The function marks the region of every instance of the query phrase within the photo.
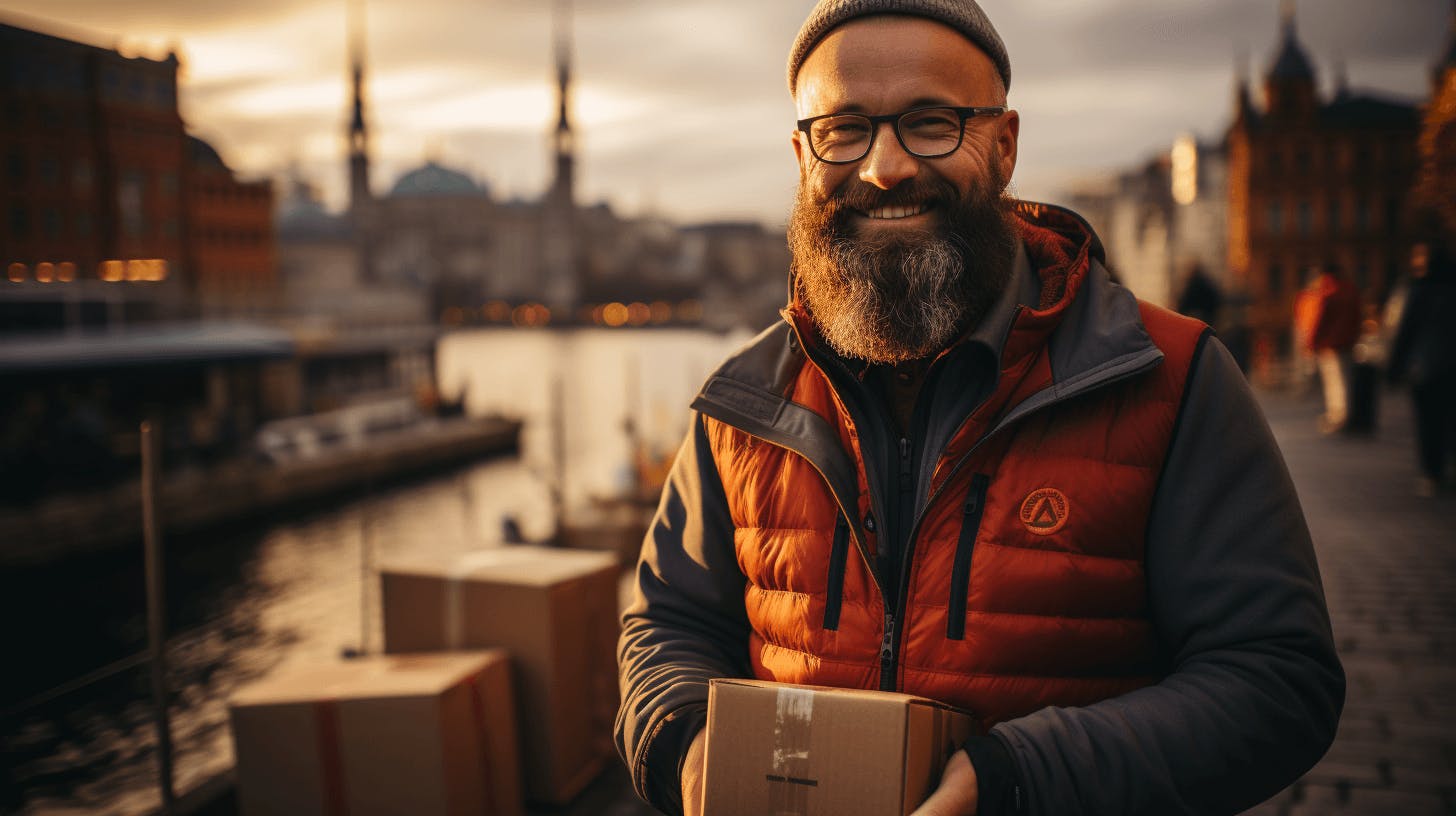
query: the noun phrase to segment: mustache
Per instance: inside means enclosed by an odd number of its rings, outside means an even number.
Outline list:
[[[900,183],[890,190],[885,190],[855,178],[847,180],[820,205],[832,219],[854,212],[862,213],[885,207],[956,206],[961,198],[959,191],[946,180],[931,178],[912,178]]]

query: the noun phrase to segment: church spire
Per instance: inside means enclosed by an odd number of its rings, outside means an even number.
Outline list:
[[[578,246],[575,231],[574,175],[575,147],[570,115],[571,101],[571,61],[570,0],[553,0],[553,24],[558,114],[552,137],[554,160],[554,177],[544,202],[543,223],[544,241],[542,258],[545,277],[544,295],[548,309],[561,320],[572,321],[579,305]]]
[[[551,196],[567,207],[574,205],[574,136],[570,119],[571,93],[571,52],[572,42],[570,0],[555,0],[553,17],[554,47],[556,69],[558,114],[553,140],[555,167]]]
[[[352,114],[349,127],[349,157],[350,187],[349,210],[352,215],[357,215],[361,208],[370,201],[368,138],[364,109],[364,73],[365,45],[363,0],[347,0],[349,52],[352,86]]]

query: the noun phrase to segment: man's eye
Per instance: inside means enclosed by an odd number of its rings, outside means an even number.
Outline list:
[[[839,142],[851,141],[864,138],[870,132],[868,127],[863,121],[849,120],[825,120],[816,131],[816,137],[826,141]]]
[[[925,114],[906,117],[901,123],[902,128],[919,134],[932,135],[954,132],[959,126],[958,118],[941,113]]]

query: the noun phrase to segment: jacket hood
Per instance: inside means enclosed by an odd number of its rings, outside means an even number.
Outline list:
[[[1044,311],[1072,301],[1086,279],[1090,265],[1094,263],[1105,267],[1105,250],[1094,230],[1080,216],[1064,208],[1036,202],[1018,201],[1013,208],[1016,229],[1024,245],[1033,269],[1037,270],[1042,282],[1039,310]]]

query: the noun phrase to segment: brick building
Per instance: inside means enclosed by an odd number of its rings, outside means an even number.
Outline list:
[[[0,23],[0,270],[0,332],[105,326],[195,315],[199,294],[214,290],[219,281],[272,282],[272,195],[267,185],[238,184],[210,147],[188,139],[177,107],[179,61],[174,53],[162,59],[125,56],[115,51]]]
[[[1439,214],[1447,236],[1456,236],[1456,6],[1453,6],[1447,49],[1433,71],[1433,97],[1425,112],[1419,143],[1421,165],[1417,198],[1419,204],[1434,208]]]
[[[277,307],[278,279],[277,243],[274,230],[274,199],[271,181],[240,182],[212,147],[197,137],[188,137],[188,157],[185,176],[185,204],[187,215],[187,265],[201,314],[205,317],[234,316],[273,312]]]
[[[1421,112],[1414,104],[1349,90],[1342,77],[1332,98],[1321,99],[1313,65],[1299,40],[1292,13],[1286,12],[1280,47],[1264,78],[1265,104],[1261,111],[1252,103],[1246,81],[1239,82],[1235,118],[1229,132],[1229,265],[1235,283],[1249,298],[1248,320],[1257,368],[1288,353],[1294,299],[1313,265],[1329,261],[1341,266],[1371,302],[1381,300],[1401,274],[1409,256],[1409,231],[1405,212],[1418,167],[1415,146]]]

